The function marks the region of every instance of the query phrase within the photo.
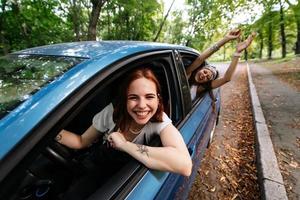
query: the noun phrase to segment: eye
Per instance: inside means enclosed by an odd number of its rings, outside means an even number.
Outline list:
[[[156,98],[156,96],[152,94],[150,95],[146,95],[147,100],[148,99],[152,99]]]
[[[128,100],[137,100],[139,98],[136,96],[128,96]]]

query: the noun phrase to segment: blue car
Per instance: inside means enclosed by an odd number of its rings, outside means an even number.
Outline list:
[[[0,199],[63,199],[65,192],[74,186],[78,178],[88,172],[91,162],[87,159],[90,152],[89,148],[85,150],[76,150],[70,149],[56,142],[54,138],[60,130],[66,129],[78,134],[82,133],[91,125],[93,116],[110,103],[118,100],[116,93],[121,80],[129,70],[143,66],[150,67],[156,74],[161,84],[165,110],[174,124],[180,131],[188,148],[193,161],[193,170],[191,176],[185,177],[173,173],[151,170],[132,158],[127,161],[113,174],[107,179],[103,179],[96,191],[91,191],[86,199],[177,199],[183,199],[187,198],[203,156],[211,139],[217,120],[220,107],[219,88],[213,91],[216,98],[216,110],[212,109],[212,99],[207,91],[191,100],[190,88],[184,68],[191,64],[199,54],[196,50],[183,46],[157,43],[125,41],[90,41],[86,42],[67,43],[37,47],[16,52],[0,58]],[[159,138],[153,138],[150,145],[157,146],[161,145]],[[72,195],[77,196],[75,188]]]

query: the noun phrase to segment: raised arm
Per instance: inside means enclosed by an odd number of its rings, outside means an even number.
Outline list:
[[[82,135],[78,135],[72,132],[65,130],[60,131],[60,133],[56,136],[55,140],[60,143],[70,148],[77,149],[81,149],[87,147],[98,138],[101,134],[92,126],[90,126]]]
[[[224,75],[224,76],[212,81],[211,86],[212,88],[216,88],[221,86],[226,83],[230,81],[235,70],[242,52],[243,51],[250,45],[254,38],[256,34],[256,33],[253,32],[252,34],[248,36],[248,37],[245,41],[241,42],[238,43],[236,47],[236,52],[234,53],[230,64]]]
[[[136,144],[125,140],[122,134],[116,132],[110,135],[109,139],[113,147],[126,152],[149,168],[152,169],[177,173],[188,177],[191,173],[192,167],[192,162],[189,154],[185,144],[178,130],[171,124],[162,130],[160,136],[163,147],[151,147],[149,146]]]
[[[234,29],[236,30],[231,30],[230,32],[226,34],[224,38],[219,41],[209,48],[203,51],[187,69],[186,70],[187,76],[189,79],[193,71],[197,69],[204,61],[214,53],[219,50],[220,46],[221,47],[228,42],[235,39],[239,37],[241,32],[240,29]]]

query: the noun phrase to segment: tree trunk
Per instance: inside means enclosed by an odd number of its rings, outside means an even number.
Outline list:
[[[227,60],[226,59],[226,45],[224,43],[223,50],[223,61]]]
[[[191,43],[191,39],[187,39],[186,44],[185,42],[185,46],[190,47]]]
[[[72,2],[73,4],[71,9],[72,11],[73,28],[74,29],[75,37],[75,41],[80,41],[80,22],[78,16],[80,16],[79,10],[78,7],[76,0],[72,0]]]
[[[5,39],[3,27],[4,27],[4,21],[5,9],[7,1],[5,0],[3,0],[1,7],[2,11],[2,13],[0,13],[0,45],[3,46],[2,51],[1,53],[0,51],[0,55],[3,54],[5,55],[9,53],[9,45],[7,44],[7,40]]]
[[[111,32],[111,28],[110,15],[109,11],[107,9],[107,15],[106,13],[107,17],[107,24],[108,22],[107,27],[107,33],[110,34]],[[110,35],[109,37],[111,37]]]
[[[248,61],[246,60],[248,60],[248,53],[247,49],[245,49],[244,54],[244,60]]]
[[[125,30],[127,31],[125,31],[127,35],[127,37],[126,35],[127,40],[131,40],[132,39],[132,35],[134,35],[130,32],[132,32],[130,25],[130,20],[129,22],[130,18],[129,20],[129,14],[126,12],[124,16],[124,17],[123,21],[124,20],[126,25],[125,26]]]
[[[300,54],[300,19],[298,19],[297,22],[297,40],[295,46],[295,54]]]
[[[298,0],[297,4],[296,5],[292,4],[289,0],[285,0],[289,5],[292,9],[295,17],[297,32],[297,40],[295,44],[295,54],[300,54],[300,13],[299,15],[300,9],[300,1]]]
[[[108,0],[91,0],[92,4],[92,10],[89,22],[88,33],[87,40],[96,40],[96,37],[97,25],[101,10],[104,5],[107,1]]]
[[[273,27],[272,26],[272,22],[269,22],[268,27],[268,31],[269,29],[268,34],[268,59],[271,59],[272,57],[273,46],[272,39],[272,31]]]
[[[285,27],[284,19],[283,6],[281,0],[280,1],[280,26],[281,40],[282,54],[282,58],[285,58],[286,56],[286,42]]]
[[[263,55],[263,49],[264,45],[263,40],[263,34],[261,30],[259,30],[260,42],[260,43],[259,58],[262,59]]]
[[[175,1],[176,0],[173,0],[172,3],[169,8],[161,24],[160,25],[159,29],[153,41],[156,42],[159,36],[165,22],[168,16],[173,5]]]

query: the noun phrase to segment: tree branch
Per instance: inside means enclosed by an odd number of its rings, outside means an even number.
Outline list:
[[[169,8],[161,24],[160,23],[160,27],[153,41],[155,42],[155,40],[156,42],[159,36],[163,26],[166,20],[173,5],[175,1],[176,0],[173,0],[172,3]]]

